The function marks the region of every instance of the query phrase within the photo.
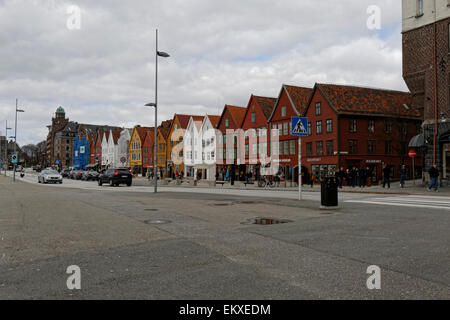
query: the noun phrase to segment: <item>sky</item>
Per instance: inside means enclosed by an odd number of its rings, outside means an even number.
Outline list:
[[[155,30],[159,29],[159,50],[170,53],[171,58],[160,58],[158,64],[158,120],[172,119],[174,113],[220,115],[225,104],[246,106],[251,94],[277,98],[282,84],[313,87],[315,83],[349,84],[407,91],[402,75],[401,30],[401,0],[247,0],[243,1],[195,0],[79,0],[75,1],[53,0],[0,0],[0,133],[4,135],[5,119],[13,129],[16,97],[25,113],[19,113],[17,141],[21,145],[40,142],[46,138],[51,119],[59,105],[64,108],[69,119],[80,123],[101,124],[130,127],[135,125],[152,126],[154,122],[154,110],[143,105],[155,100]],[[368,28],[367,21],[373,17],[366,10],[375,4],[380,10],[380,28]]]

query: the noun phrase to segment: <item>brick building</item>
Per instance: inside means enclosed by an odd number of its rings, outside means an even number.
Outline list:
[[[413,147],[422,147],[418,150],[423,151],[424,163],[424,169],[428,170],[434,163],[438,164],[444,177],[450,178],[450,66],[449,62],[450,52],[449,32],[450,24],[450,8],[448,0],[403,0],[402,4],[403,24],[402,30],[403,44],[403,77],[413,97],[414,105],[422,109],[424,114],[423,131],[423,138],[414,140]]]
[[[422,115],[419,110],[412,108],[412,98],[409,93],[396,91],[349,86],[325,84],[316,84],[304,114],[308,119],[308,137],[302,138],[302,145],[303,165],[317,177],[333,176],[337,168],[341,167],[348,168],[369,168],[374,183],[380,181],[383,163],[390,166],[394,177],[398,179],[399,167],[405,163],[412,176],[412,165],[411,160],[408,156],[408,143],[420,130]],[[421,163],[420,159],[416,164],[416,172],[420,172]]]

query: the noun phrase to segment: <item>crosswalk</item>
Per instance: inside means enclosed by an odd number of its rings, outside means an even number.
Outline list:
[[[412,196],[399,196],[383,197],[366,199],[356,200],[346,200],[345,203],[357,203],[364,204],[383,205],[403,207],[427,208],[432,209],[450,210],[450,197],[428,196],[422,196],[414,195]]]

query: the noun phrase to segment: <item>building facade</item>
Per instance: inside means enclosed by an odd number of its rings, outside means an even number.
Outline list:
[[[409,93],[396,91],[349,86],[322,84],[316,84],[304,116],[308,118],[308,137],[302,138],[302,145],[303,165],[317,178],[333,176],[338,168],[350,169],[355,168],[367,168],[373,183],[378,183],[382,176],[383,165],[388,165],[394,178],[399,178],[399,172],[401,165],[406,165],[411,178],[412,174],[412,161],[408,156],[408,143],[417,133],[420,128],[422,115],[419,110],[412,107],[412,98]],[[420,173],[421,163],[419,159],[416,163],[416,172]]]
[[[448,0],[402,0],[402,7],[403,77],[413,97],[413,104],[423,110],[422,139],[414,139],[422,143],[410,145],[421,151],[424,161],[424,168],[426,172],[434,163],[438,164],[444,178],[450,179],[450,63],[450,31],[450,8]]]

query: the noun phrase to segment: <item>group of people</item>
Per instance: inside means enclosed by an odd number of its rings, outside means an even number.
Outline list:
[[[358,187],[363,188],[367,186],[370,180],[372,173],[369,167],[364,168],[364,167],[359,168],[355,167],[345,169],[342,167],[336,171],[335,176],[338,182],[338,187],[342,189],[344,185],[352,187]]]

